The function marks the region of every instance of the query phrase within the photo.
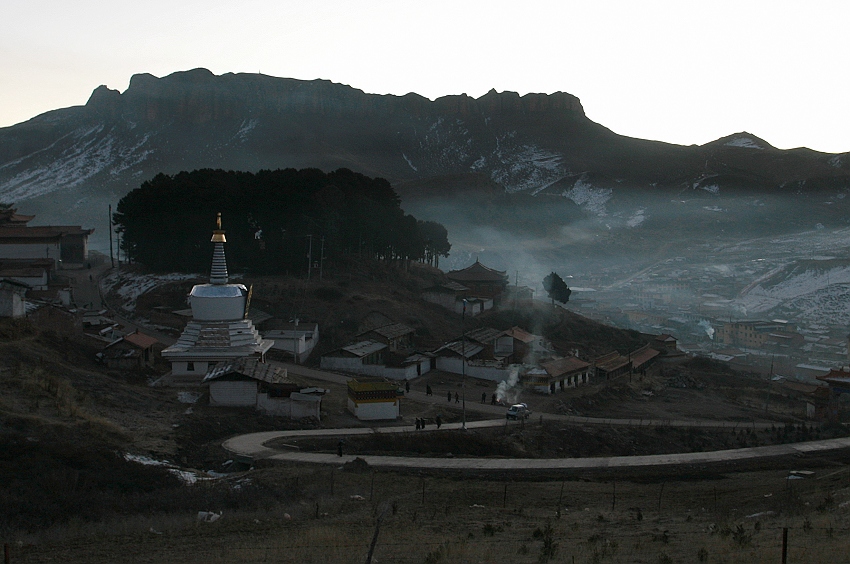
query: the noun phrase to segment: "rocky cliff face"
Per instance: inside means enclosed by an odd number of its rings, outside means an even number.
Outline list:
[[[571,194],[577,186],[608,190],[673,190],[741,188],[791,191],[821,187],[840,188],[850,185],[850,162],[846,155],[827,155],[805,150],[778,151],[749,133],[736,134],[701,147],[686,147],[622,137],[586,118],[579,99],[567,93],[519,95],[515,93],[491,91],[477,99],[461,94],[431,101],[414,93],[403,96],[373,95],[324,80],[304,81],[251,74],[214,75],[203,68],[158,78],[148,74],[135,75],[123,94],[100,85],[85,106],[53,111],[0,131],[0,201],[24,202],[47,220],[55,216],[85,222],[92,209],[112,202],[156,173],[205,168],[256,169],[288,167],[348,168],[410,186],[437,186],[441,177],[485,176],[509,192]]]

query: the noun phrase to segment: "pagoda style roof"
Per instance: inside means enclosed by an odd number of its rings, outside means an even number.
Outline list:
[[[485,266],[477,260],[474,264],[464,269],[452,271],[446,274],[449,279],[460,282],[494,282],[507,283],[507,276],[506,271],[499,271]]]
[[[84,229],[79,226],[40,226],[10,225],[8,224],[0,228],[0,239],[48,239],[59,238],[69,236],[87,236],[93,233],[95,229]]]
[[[17,209],[13,208],[10,208],[5,210],[0,210],[0,226],[4,227],[12,225],[24,225],[36,217],[34,215],[30,216],[17,214]]]

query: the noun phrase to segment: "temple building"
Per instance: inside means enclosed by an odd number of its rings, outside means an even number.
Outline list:
[[[88,259],[88,238],[95,229],[84,229],[79,226],[31,226],[27,224],[36,216],[18,214],[15,208],[7,207],[0,210],[0,259],[11,259],[18,262],[17,268],[27,268],[27,261],[47,261],[50,266],[47,273],[53,269],[69,269],[86,267]],[[38,268],[44,268],[39,264]]]
[[[468,293],[463,297],[486,298],[492,299],[497,305],[508,284],[508,278],[505,271],[499,271],[485,266],[477,260],[474,264],[464,269],[451,271],[446,274],[447,278],[453,282],[463,285],[468,289]]]
[[[188,299],[192,312],[192,318],[175,344],[163,350],[162,357],[171,362],[172,371],[171,382],[200,383],[209,370],[219,363],[244,358],[257,358],[262,362],[274,342],[262,338],[247,316],[248,307],[250,303],[250,292],[243,284],[228,284],[228,275],[224,250],[225,233],[221,228],[221,213],[217,219],[217,228],[214,232],[211,240],[214,244],[210,283],[195,285],[189,295]]]

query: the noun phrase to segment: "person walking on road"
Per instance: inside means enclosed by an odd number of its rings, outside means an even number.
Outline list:
[[[441,416],[438,414],[435,419],[435,424],[436,422],[437,429],[440,429],[442,422]]]
[[[410,392],[410,385],[409,381],[405,381],[405,392],[408,393]]]
[[[426,395],[428,396],[432,396],[433,394],[432,390],[430,386],[431,385],[426,385]]]
[[[449,391],[448,390],[447,396],[448,402],[451,402],[452,398],[452,393]]]
[[[484,404],[486,403],[486,399],[487,395],[486,392],[482,392],[481,403]]]
[[[337,453],[339,457],[342,457],[343,453],[343,448],[344,440],[340,439],[337,445]]]

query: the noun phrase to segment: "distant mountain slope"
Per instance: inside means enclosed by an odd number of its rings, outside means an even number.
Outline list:
[[[419,194],[428,187],[439,186],[442,177],[479,184],[482,177],[510,192],[567,194],[579,187],[573,198],[579,205],[589,185],[598,189],[702,189],[741,188],[772,191],[792,191],[850,187],[850,157],[799,149],[784,152],[745,132],[701,146],[682,146],[623,137],[586,118],[579,99],[567,93],[519,95],[492,91],[476,100],[465,95],[443,97],[433,102],[416,94],[398,96],[366,94],[351,87],[321,80],[303,81],[252,74],[214,75],[203,68],[158,78],[148,74],[134,75],[125,93],[98,86],[85,106],[54,110],[20,124],[0,129],[0,201],[16,202],[28,213],[38,213],[40,222],[60,219],[88,225],[105,221],[105,206],[157,173],[206,168],[254,170],[287,167],[348,168],[372,176],[379,176]]]

